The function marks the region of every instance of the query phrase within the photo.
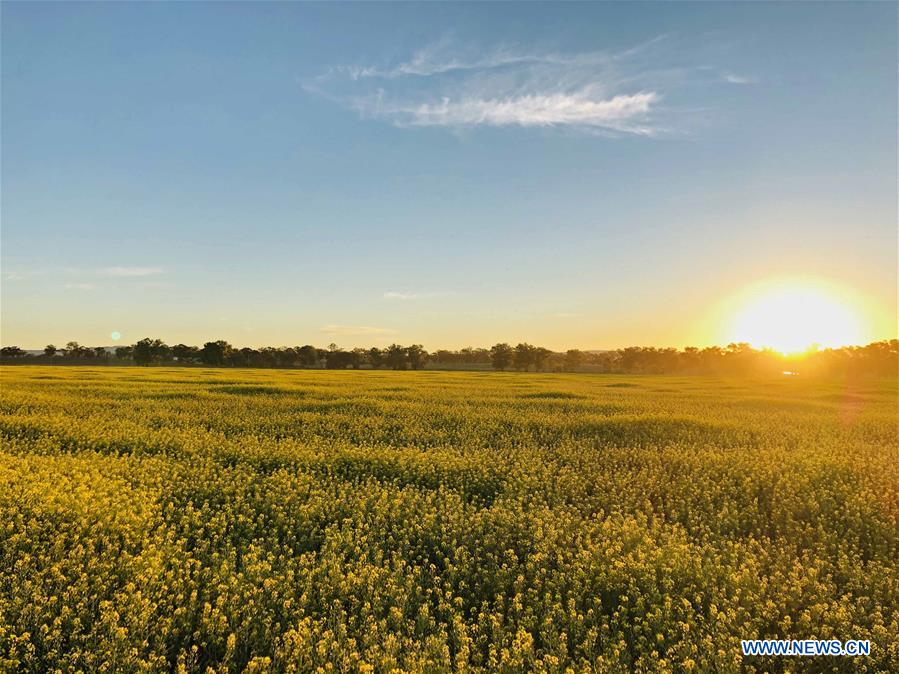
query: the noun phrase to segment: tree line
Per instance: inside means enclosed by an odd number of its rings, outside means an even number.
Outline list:
[[[108,349],[104,347],[87,347],[73,341],[60,348],[50,344],[39,354],[31,354],[16,346],[0,348],[0,361],[8,363],[63,364],[116,364],[272,368],[421,370],[426,366],[455,369],[485,369],[545,372],[588,372],[622,374],[683,374],[758,375],[782,372],[821,375],[857,374],[892,376],[899,374],[899,340],[881,341],[862,346],[815,350],[798,356],[785,356],[774,351],[756,349],[745,343],[699,348],[630,347],[608,351],[584,351],[573,349],[557,352],[527,343],[499,343],[489,349],[468,347],[458,350],[440,350],[430,353],[421,345],[341,349],[334,343],[322,349],[311,345],[291,347],[238,348],[223,340],[205,342],[202,347],[179,344],[170,346],[159,339],[145,338],[132,345]]]
[[[56,364],[77,363],[94,363],[150,365],[202,365],[212,367],[230,367],[335,369],[388,368],[396,370],[422,369],[429,358],[428,352],[420,345],[402,346],[395,343],[384,349],[375,347],[343,350],[332,343],[326,350],[311,345],[288,347],[237,348],[224,340],[206,342],[202,347],[179,344],[171,346],[159,339],[145,338],[132,345],[117,347],[111,350],[104,347],[85,347],[74,341],[61,348],[48,344],[40,354],[31,354],[16,346],[0,348],[0,355],[4,362],[35,362]]]

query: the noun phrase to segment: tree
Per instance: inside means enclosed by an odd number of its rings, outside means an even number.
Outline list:
[[[105,358],[109,355],[105,347],[94,347],[93,352],[94,350],[94,355],[98,358]]]
[[[544,364],[548,357],[552,355],[553,352],[543,347],[532,347],[531,359],[535,367],[535,371],[543,370]]]
[[[7,346],[0,349],[0,356],[8,358],[15,358],[27,356],[26,352],[17,346]]]
[[[414,370],[418,370],[423,368],[429,357],[428,351],[424,350],[423,345],[412,345],[406,348],[406,353],[410,367]]]
[[[149,338],[144,338],[133,345],[132,350],[132,358],[137,365],[144,366],[149,365],[152,361],[152,340]]]
[[[503,371],[512,364],[514,352],[513,348],[508,343],[500,343],[493,346],[490,350],[490,360],[493,368],[497,370]]]
[[[180,343],[170,348],[174,358],[180,363],[189,363],[196,362],[199,357],[199,349],[194,346],[190,346]]]
[[[350,352],[344,351],[337,348],[329,348],[325,356],[326,369],[345,369],[353,363],[354,355]]]
[[[351,366],[355,369],[360,369],[361,365],[367,361],[368,353],[366,349],[357,347],[352,350],[351,355]]]
[[[373,347],[367,351],[368,360],[373,369],[378,369],[384,366],[386,358],[384,351],[381,348]]]
[[[566,370],[572,372],[576,371],[582,364],[584,360],[584,354],[579,350],[575,349],[571,349],[566,352],[564,360],[564,365]]]
[[[80,345],[77,341],[71,341],[66,344],[64,353],[67,358],[76,359],[85,357],[88,350]]]
[[[205,364],[211,366],[221,366],[225,364],[231,355],[233,348],[227,341],[221,340],[205,343],[199,354],[201,361]]]
[[[407,354],[405,348],[397,344],[391,344],[386,351],[386,360],[389,366],[396,370],[405,370],[407,367]]]
[[[131,356],[134,361],[137,365],[146,366],[154,362],[159,362],[168,359],[171,354],[171,350],[165,343],[158,339],[144,338],[133,345]]]
[[[514,354],[514,364],[516,369],[520,370],[527,371],[534,360],[534,355],[535,347],[527,343],[520,343],[515,347]]]
[[[297,349],[297,357],[301,367],[311,368],[318,367],[319,360],[318,351],[313,345],[306,345]]]
[[[120,346],[115,349],[115,355],[117,359],[122,360],[131,360],[133,355],[133,346]]]
[[[258,362],[260,366],[267,367],[292,367],[295,359],[295,353],[293,349],[286,347],[277,348],[271,347],[262,347],[258,353]]]
[[[232,349],[228,359],[229,364],[239,367],[252,367],[258,365],[259,357],[259,351],[249,347],[244,347],[240,349]]]
[[[44,347],[43,352],[45,356],[50,357],[55,357],[58,350],[54,345],[50,344]]]

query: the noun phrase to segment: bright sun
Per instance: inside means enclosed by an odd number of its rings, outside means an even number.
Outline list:
[[[863,343],[863,333],[858,315],[840,298],[840,293],[821,284],[793,282],[789,283],[767,284],[753,289],[746,294],[739,309],[732,317],[729,332],[729,340],[735,342],[746,342],[757,348],[770,348],[785,354],[799,353],[813,347],[836,347]]]

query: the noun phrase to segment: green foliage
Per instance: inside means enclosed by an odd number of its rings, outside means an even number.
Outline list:
[[[10,367],[3,370],[0,419],[0,671],[243,672],[899,672],[899,477],[896,381],[811,381],[528,374],[82,367]],[[873,653],[867,658],[742,658],[740,638],[870,638]]]

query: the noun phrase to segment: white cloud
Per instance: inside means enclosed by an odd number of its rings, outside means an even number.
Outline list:
[[[724,81],[731,84],[742,85],[754,84],[756,81],[754,78],[746,76],[736,74],[732,73],[725,73],[723,76]]]
[[[346,73],[353,79],[375,78],[390,79],[411,76],[426,77],[458,71],[473,70],[483,70],[515,65],[539,63],[559,63],[562,57],[520,55],[500,52],[472,61],[467,61],[456,58],[441,59],[435,46],[417,51],[411,60],[387,69],[372,67],[338,67],[337,71]]]
[[[415,293],[388,291],[382,294],[382,298],[386,300],[402,300],[400,301],[419,299],[422,295]]]
[[[651,136],[655,129],[647,122],[651,107],[660,97],[654,92],[641,92],[631,95],[619,95],[604,99],[592,99],[588,92],[583,90],[569,94],[527,95],[497,99],[466,98],[455,100],[446,97],[436,103],[426,102],[413,107],[382,108],[379,112],[393,117],[400,125],[466,127],[483,125],[490,126],[582,126]]]
[[[675,88],[686,84],[685,68],[671,65],[669,55],[656,53],[666,40],[659,38],[627,50],[560,53],[522,50],[502,47],[489,51],[470,50],[444,39],[415,53],[412,58],[392,66],[337,66],[304,87],[309,91],[356,110],[362,118],[382,119],[400,127],[442,127],[458,129],[480,127],[557,127],[615,136],[628,135],[650,136],[669,129],[672,111],[660,105]]]
[[[386,328],[367,326],[333,325],[328,325],[321,328],[321,332],[331,335],[338,336],[384,336],[398,334],[395,330]]]
[[[78,290],[83,290],[87,291],[90,290],[94,290],[96,286],[94,284],[86,283],[68,283],[63,286],[67,289]]]

